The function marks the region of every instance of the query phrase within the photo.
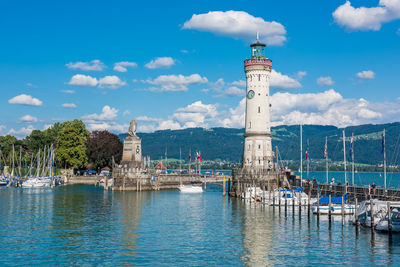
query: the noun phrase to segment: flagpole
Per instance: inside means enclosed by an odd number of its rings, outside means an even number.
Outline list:
[[[386,182],[386,156],[385,141],[385,128],[383,131],[383,144],[384,160],[384,186],[385,194],[386,196],[386,191],[387,187]]]
[[[302,188],[302,179],[303,167],[303,163],[302,159],[303,155],[302,154],[302,124],[300,124],[300,185]]]
[[[346,156],[345,141],[345,130],[343,130],[343,144],[344,160],[344,168],[345,182],[345,186],[347,183],[347,179],[346,164]]]
[[[330,183],[329,182],[328,173],[328,158],[327,143],[327,136],[326,138],[325,150],[326,164],[326,184]]]
[[[309,165],[310,161],[309,150],[309,141],[307,138],[307,153],[306,151],[307,155],[307,179],[309,179]]]
[[[352,161],[352,184],[354,187],[354,138],[353,140],[354,136],[354,133],[352,133],[351,145]]]
[[[191,166],[191,149],[190,147],[189,156],[189,165],[188,174],[190,174]]]
[[[180,175],[182,172],[182,165],[181,167],[182,162],[181,151],[181,146],[180,148]]]

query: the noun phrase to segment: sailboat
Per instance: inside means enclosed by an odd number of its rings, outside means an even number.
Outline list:
[[[318,213],[318,208],[320,214],[327,214],[331,213],[333,215],[338,214],[336,215],[347,214],[354,214],[355,206],[346,202],[348,197],[347,193],[343,197],[343,204],[342,201],[342,197],[331,197],[331,205],[329,206],[329,196],[322,196],[318,201],[313,204],[313,213],[316,214]],[[345,130],[343,130],[343,139],[344,161],[345,184],[347,184],[346,163],[345,139]],[[327,140],[327,136],[326,139],[324,152],[324,156],[326,159],[326,180],[328,185],[328,159]],[[344,209],[344,213],[342,210],[342,205]]]
[[[45,147],[43,155],[43,162],[41,165],[40,149],[37,156],[37,161],[36,176],[34,177],[30,177],[25,181],[22,183],[22,187],[26,188],[49,187],[52,185],[53,177],[54,152],[53,147],[49,148],[47,158],[46,157],[46,147]],[[46,173],[48,173],[47,177]]]

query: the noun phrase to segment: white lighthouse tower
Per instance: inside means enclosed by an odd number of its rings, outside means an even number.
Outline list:
[[[259,42],[258,33],[257,34],[257,41],[251,45],[251,59],[244,60],[247,88],[246,93],[245,136],[243,160],[243,168],[248,169],[269,169],[273,167],[273,156],[271,140],[270,111],[269,88],[269,83],[272,61],[265,57],[265,44]]]

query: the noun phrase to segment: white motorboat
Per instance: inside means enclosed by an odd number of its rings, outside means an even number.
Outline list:
[[[22,183],[22,187],[27,188],[31,188],[46,187],[50,187],[52,182],[52,179],[49,177],[31,177]]]
[[[180,192],[183,193],[202,193],[203,191],[202,186],[201,188],[201,184],[200,186],[194,185],[180,185],[179,188]]]
[[[341,204],[331,204],[331,214],[334,215],[341,215],[342,213],[342,208]],[[355,206],[350,204],[344,204],[344,215],[347,215],[354,214]],[[319,214],[329,214],[329,205],[320,205],[319,208]],[[312,210],[314,214],[317,214],[318,212],[318,207],[315,205],[313,205]]]
[[[331,200],[330,211],[332,215],[341,215],[342,213],[342,197],[331,197]],[[324,196],[318,200],[319,204],[319,214],[329,214],[329,198],[328,196]],[[346,203],[347,199],[347,195],[346,194],[343,198],[343,202],[344,212],[345,215],[354,214],[355,209],[355,205]],[[314,214],[318,214],[318,206],[316,201],[313,205],[312,210]]]

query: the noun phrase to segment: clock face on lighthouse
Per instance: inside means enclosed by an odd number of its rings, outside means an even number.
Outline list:
[[[254,97],[255,93],[253,90],[250,90],[247,95],[248,98],[251,99]]]

